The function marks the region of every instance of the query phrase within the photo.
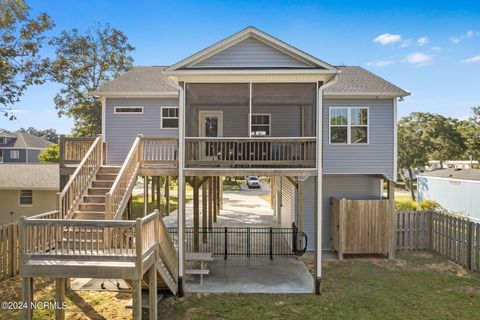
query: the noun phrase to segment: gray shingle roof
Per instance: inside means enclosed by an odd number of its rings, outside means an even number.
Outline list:
[[[101,86],[99,89],[92,93],[94,95],[102,95],[127,93],[139,94],[146,93],[150,94],[155,93],[173,93],[177,90],[167,82],[162,72],[166,67],[160,66],[154,67],[135,67],[121,76]],[[355,95],[366,95],[370,94],[379,95],[383,94],[388,95],[405,96],[410,94],[378,76],[358,66],[342,66],[338,67],[341,71],[337,83],[326,89],[325,92],[328,95],[338,94]]]
[[[480,181],[480,169],[466,169],[456,170],[452,168],[447,168],[449,169],[441,169],[428,172],[422,173],[423,176],[432,177],[449,178],[453,179],[472,180]]]
[[[8,133],[0,133],[0,137],[7,137],[13,139],[7,143],[6,147],[21,148],[45,148],[49,147],[52,143],[47,140],[28,133],[20,132],[12,133]]]
[[[44,189],[53,190],[59,190],[59,168],[58,164],[0,164],[0,189],[19,189],[46,190]]]
[[[338,80],[334,85],[325,89],[325,94],[356,94],[360,95],[369,94],[376,94],[380,95],[383,94],[403,96],[409,95],[409,93],[396,86],[391,83],[359,66],[338,66],[337,68],[341,70]]]
[[[140,67],[135,67],[130,70],[129,71],[113,80],[102,85],[94,92],[91,94],[96,95],[108,93],[156,93],[177,92],[177,90],[166,81],[165,77],[160,73],[167,67],[161,66],[144,66]]]

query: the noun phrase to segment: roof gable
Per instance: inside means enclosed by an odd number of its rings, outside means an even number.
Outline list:
[[[237,33],[206,48],[166,69],[167,72],[184,69],[205,69],[209,68],[213,69],[246,68],[310,68],[331,70],[336,71],[335,67],[271,36],[253,27],[249,27]]]

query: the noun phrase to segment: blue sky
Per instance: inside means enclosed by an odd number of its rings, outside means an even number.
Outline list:
[[[399,105],[399,117],[414,111],[433,112],[461,118],[469,117],[471,106],[480,105],[480,1],[296,1],[116,1],[112,0],[92,1],[27,0],[34,13],[45,12],[52,16],[57,27],[48,36],[52,36],[64,29],[77,28],[84,31],[97,22],[108,23],[124,32],[136,49],[133,54],[136,65],[169,65],[189,55],[250,25],[254,26],[292,45],[332,64],[360,65],[409,91],[413,94]],[[67,118],[58,118],[54,109],[53,98],[59,87],[50,83],[40,86],[30,88],[15,107],[18,120],[11,122],[4,118],[0,118],[0,127],[13,130],[23,127],[33,126],[41,129],[53,127],[62,133],[69,133],[73,122]],[[51,55],[53,50],[46,49],[44,54]]]

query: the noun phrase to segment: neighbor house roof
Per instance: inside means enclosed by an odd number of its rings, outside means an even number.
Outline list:
[[[59,190],[59,168],[58,164],[0,164],[0,189],[18,189],[47,190]]]
[[[150,67],[136,67],[115,79],[101,86],[92,94],[96,96],[149,96],[154,95],[175,96],[178,94],[176,89],[168,83],[162,72],[167,67],[159,66],[152,66]],[[341,66],[337,82],[325,90],[326,95],[360,96],[364,95],[383,96],[406,96],[410,94],[378,76],[358,66]]]
[[[450,168],[446,169],[441,169],[428,172],[422,173],[422,176],[431,177],[445,178],[465,180],[473,180],[480,181],[480,169],[457,169]]]
[[[112,95],[121,94],[126,96],[131,95],[135,96],[144,94],[149,95],[154,94],[175,96],[178,94],[177,89],[168,83],[162,72],[167,67],[161,66],[139,66],[133,68],[124,74],[111,81],[108,82],[100,86],[96,91],[92,93],[95,96],[108,94]]]
[[[403,96],[409,95],[409,93],[396,86],[382,78],[363,68],[358,66],[338,66],[341,72],[338,76],[337,82],[324,90],[326,95],[376,95],[380,96],[384,95]]]
[[[0,133],[0,137],[6,137],[16,139],[8,143],[7,142],[7,147],[20,148],[46,148],[52,144],[51,142],[47,140],[28,133],[20,132],[12,133],[8,133]]]

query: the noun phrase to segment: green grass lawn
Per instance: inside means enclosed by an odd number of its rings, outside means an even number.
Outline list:
[[[480,307],[480,276],[466,273],[463,269],[449,261],[429,254],[401,254],[396,261],[382,260],[353,259],[340,262],[331,262],[324,264],[323,293],[320,297],[312,294],[281,295],[263,294],[189,294],[183,298],[169,298],[161,301],[159,307],[159,319],[478,319]]]
[[[402,194],[400,195],[396,194],[395,197],[395,201],[408,201],[412,200],[410,195],[406,195]]]
[[[139,196],[133,196],[132,199],[133,200],[132,205],[132,219],[140,218],[144,215],[143,211],[144,203],[144,199],[143,194]],[[178,208],[178,198],[175,192],[175,196],[170,195],[170,213]],[[148,204],[148,212],[150,213],[157,209],[157,204],[153,202],[150,194]],[[163,198],[162,200],[160,212],[165,214],[165,199]],[[187,192],[185,197],[187,202],[192,200],[191,193]]]

